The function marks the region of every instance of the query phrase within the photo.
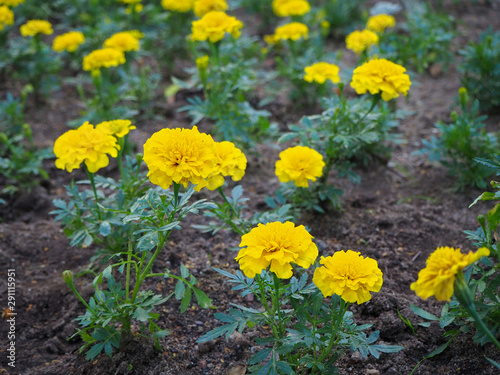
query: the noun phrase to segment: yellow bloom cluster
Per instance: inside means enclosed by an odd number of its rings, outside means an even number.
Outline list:
[[[25,37],[28,36],[34,36],[38,34],[42,34],[51,35],[53,32],[52,26],[50,22],[43,20],[28,20],[25,24],[21,25],[20,30],[21,35]]]
[[[203,70],[207,68],[209,63],[209,57],[208,55],[204,55],[204,56],[199,57],[196,59],[196,63],[197,67],[199,70]]]
[[[192,33],[190,36],[193,41],[203,41],[208,40],[213,43],[214,43],[223,39],[226,33],[231,34],[234,38],[238,38],[240,35],[240,30],[243,26],[243,23],[234,17],[228,15],[224,12],[218,11],[212,11],[207,13],[199,20],[192,22]]]
[[[178,12],[182,13],[186,13],[192,10],[193,6],[194,0],[162,0],[161,3],[162,7],[166,10]]]
[[[300,146],[294,146],[283,151],[279,154],[280,158],[275,165],[275,173],[281,182],[286,182],[293,181],[297,187],[302,187],[307,188],[309,185],[309,180],[314,181],[323,174],[323,168],[325,165],[322,155],[318,152],[308,147]]]
[[[91,53],[84,57],[83,62],[83,70],[88,71],[97,71],[104,67],[108,67],[117,66],[126,62],[124,52],[113,48],[105,48],[92,51]]]
[[[109,164],[108,154],[113,157],[116,157],[120,148],[115,137],[111,135],[107,134],[91,124],[86,122],[76,130],[69,130],[58,138],[55,142],[53,150],[56,157],[55,164],[57,168],[66,170],[70,172],[74,169],[79,168],[82,162],[84,162],[89,172],[94,173]]]
[[[131,120],[126,120],[119,119],[115,120],[107,121],[102,122],[96,126],[99,130],[107,134],[112,135],[117,138],[121,138],[128,134],[131,130],[136,129],[136,126],[132,125]]]
[[[400,65],[394,63],[385,59],[381,59],[375,58],[359,67],[354,70],[351,85],[358,94],[363,94],[368,91],[373,95],[377,94],[381,92],[382,99],[388,101],[399,96],[400,92],[406,96],[411,84],[409,76],[405,73],[406,69]]]
[[[450,299],[454,292],[454,286],[455,276],[466,267],[480,259],[481,257],[490,255],[490,251],[486,247],[480,248],[475,254],[471,251],[467,254],[461,253],[460,249],[456,249],[448,247],[438,247],[429,257],[426,261],[426,267],[419,272],[418,280],[411,284],[411,289],[421,298],[426,299],[434,295],[438,301],[446,301]]]
[[[371,292],[379,292],[383,283],[383,274],[379,268],[376,260],[369,258],[365,258],[359,254],[361,253],[350,250],[346,252],[342,250],[329,257],[321,257],[320,263],[322,266],[317,268],[314,273],[313,278],[314,283],[325,297],[335,294],[340,296],[346,302],[361,304],[371,299]]]
[[[25,0],[0,0],[0,5],[5,5],[9,7],[16,7],[21,4],[25,2]]]
[[[357,54],[360,54],[366,50],[371,46],[379,44],[379,39],[378,35],[374,32],[366,29],[361,31],[357,30],[347,35],[346,40],[346,48],[353,51]]]
[[[73,52],[77,50],[79,46],[85,42],[85,38],[83,33],[77,31],[68,32],[63,34],[56,37],[53,42],[52,49],[57,52],[62,52],[64,51]]]
[[[0,5],[0,31],[4,29],[5,26],[12,25],[14,22],[14,14],[10,8],[6,6],[2,5],[1,7]]]
[[[149,169],[148,176],[151,182],[165,189],[169,188],[173,182],[187,187],[189,182],[196,185],[195,190],[199,191],[203,186],[213,190],[221,186],[224,182],[223,176],[232,176],[233,180],[240,180],[244,174],[247,161],[243,153],[230,142],[216,143],[210,135],[199,132],[195,125],[192,129],[164,129],[153,134],[146,142],[144,146],[144,161]]]
[[[382,33],[386,28],[393,27],[396,25],[396,21],[394,17],[395,16],[384,14],[380,14],[370,17],[367,22],[366,27],[366,28],[375,32]]]
[[[122,52],[137,51],[140,49],[139,39],[133,33],[128,31],[120,32],[114,34],[110,37],[104,41],[103,46],[105,48],[113,48]]]
[[[228,8],[228,4],[227,4],[226,0],[195,0],[193,7],[194,12],[197,17],[201,17],[210,12],[211,11],[221,11],[225,12]]]
[[[298,22],[293,22],[277,27],[273,35],[265,35],[264,40],[269,44],[275,44],[282,40],[298,40],[302,38],[304,39],[308,39],[308,35],[309,29],[305,24]]]
[[[294,223],[290,222],[272,222],[265,225],[259,224],[248,233],[242,236],[241,242],[239,246],[244,248],[240,250],[235,260],[239,263],[241,269],[246,276],[252,278],[259,274],[269,266],[271,272],[275,273],[278,278],[284,279],[288,279],[293,275],[291,263],[293,263],[305,268],[311,267],[318,255],[318,250],[312,239],[313,238],[302,225],[295,227]]]
[[[335,83],[340,82],[339,71],[339,66],[325,62],[320,62],[307,67],[303,70],[305,71],[304,80],[308,82],[316,82],[322,84],[329,80]]]
[[[309,2],[305,0],[273,0],[272,4],[273,12],[279,17],[300,16],[305,14],[309,12],[311,8]]]

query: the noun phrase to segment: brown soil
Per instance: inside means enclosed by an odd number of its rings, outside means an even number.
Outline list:
[[[77,351],[83,342],[78,338],[69,339],[78,327],[74,319],[85,310],[62,280],[61,272],[69,268],[76,273],[87,266],[94,249],[71,248],[61,228],[49,214],[52,199],[64,197],[63,185],[82,176],[58,170],[49,162],[50,181],[27,194],[10,198],[6,207],[1,207],[0,238],[0,309],[6,307],[7,269],[16,269],[16,369],[8,368],[6,357],[8,323],[0,321],[0,374],[187,374],[244,374],[247,360],[255,350],[254,337],[261,333],[251,329],[226,341],[222,338],[205,344],[195,344],[199,337],[219,324],[213,317],[214,312],[225,312],[230,303],[253,304],[230,289],[231,285],[210,267],[220,267],[232,272],[238,268],[231,247],[239,246],[239,238],[231,232],[220,232],[214,236],[202,235],[190,226],[196,219],[187,220],[182,231],[174,232],[154,268],[159,270],[166,266],[175,271],[181,263],[187,264],[215,305],[216,310],[205,310],[195,307],[180,315],[178,302],[171,300],[160,308],[159,326],[172,331],[162,342],[163,352],[156,352],[149,341],[135,340],[111,359],[103,354],[90,363]],[[445,168],[429,163],[425,157],[412,155],[420,147],[420,140],[433,134],[435,121],[447,118],[460,83],[454,66],[448,71],[416,76],[409,98],[398,101],[398,106],[416,112],[402,121],[398,129],[407,142],[395,148],[388,164],[375,163],[357,171],[362,179],[358,186],[339,179],[331,180],[346,192],[342,197],[343,209],[322,214],[307,212],[298,224],[306,225],[319,244],[320,254],[329,255],[338,250],[353,249],[377,260],[384,275],[384,287],[367,304],[351,306],[358,324],[370,323],[381,332],[381,343],[404,346],[402,352],[364,359],[356,354],[346,353],[338,362],[341,374],[409,374],[415,365],[435,348],[446,342],[438,325],[425,328],[416,325],[422,320],[410,310],[409,304],[414,304],[439,315],[442,305],[432,299],[423,302],[409,288],[430,253],[438,246],[473,248],[462,231],[476,229],[475,216],[490,209],[485,203],[467,207],[482,191],[471,189],[461,193],[451,193],[454,180],[447,177]],[[479,346],[473,343],[471,335],[460,334],[445,352],[420,364],[413,374],[496,374],[484,357],[500,361],[500,355],[491,345]],[[80,107],[76,93],[67,86],[39,108],[29,103],[27,118],[40,146],[48,146],[67,129],[65,124]],[[258,156],[250,156],[246,175],[241,182],[250,201],[249,211],[265,209],[264,197],[274,192],[279,185],[273,169],[279,150],[260,144]],[[447,10],[461,21],[461,44],[476,39],[479,32],[489,27],[500,29],[499,4],[463,2],[456,5],[450,2]],[[189,119],[174,110],[185,103],[180,94],[175,103],[163,103],[159,94],[157,106],[164,109],[165,119],[139,124],[131,139],[141,145],[153,132],[166,126],[189,126]],[[272,112],[282,128],[301,117],[289,106],[277,107]],[[174,286],[163,280],[150,280],[146,286],[168,295]],[[91,295],[91,276],[82,276],[75,282],[85,298]],[[398,315],[397,310],[417,328],[415,335]],[[499,116],[489,118],[489,126],[498,130]],[[109,166],[105,173],[116,173],[116,166]],[[201,130],[209,132],[209,124],[203,124]]]

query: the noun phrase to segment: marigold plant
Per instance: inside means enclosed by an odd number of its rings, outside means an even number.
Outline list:
[[[128,134],[132,130],[137,128],[132,124],[130,120],[117,119],[118,120],[105,121],[100,123],[96,125],[96,128],[105,133],[113,136],[119,138],[121,138]]]
[[[357,54],[361,54],[373,45],[377,45],[379,43],[379,39],[378,35],[374,32],[366,29],[361,31],[357,30],[347,35],[346,40],[346,48],[353,51]]]
[[[301,16],[309,12],[311,8],[309,2],[305,0],[273,0],[272,7],[275,14],[279,17]]]
[[[308,26],[304,24],[299,22],[293,22],[277,27],[275,30],[275,34],[269,39],[267,41],[275,42],[281,40],[290,40],[295,41],[301,39],[308,39],[308,35],[309,31]]]
[[[309,66],[304,69],[305,73],[304,80],[308,82],[316,82],[322,84],[329,80],[334,83],[340,82],[339,74],[339,66],[325,62],[319,62]]]
[[[312,239],[313,238],[302,225],[296,227],[294,223],[290,222],[273,222],[265,225],[261,224],[254,228],[248,233],[242,236],[242,240],[239,246],[244,248],[240,250],[236,258],[235,258],[244,274],[248,277],[252,278],[259,274],[268,267],[271,272],[281,279],[288,279],[293,275],[291,263],[307,268],[313,264],[318,255],[318,250]]]
[[[148,139],[144,145],[144,161],[147,165],[149,169],[148,177],[152,183],[160,186],[164,189],[168,189],[173,183],[181,184],[186,188],[189,182],[197,186],[195,190],[199,190],[206,185],[206,179],[214,170],[214,151],[215,143],[210,135],[199,132],[195,125],[192,129],[163,129],[155,133]]]
[[[82,162],[84,162],[89,172],[94,173],[109,164],[109,160],[108,156],[117,157],[119,146],[115,137],[103,132],[87,122],[75,130],[70,130],[63,134],[55,141],[54,148],[54,153],[56,157],[55,164],[57,168],[66,170],[70,172],[74,169],[79,168]]]
[[[370,292],[379,292],[383,283],[383,274],[379,268],[376,260],[366,257],[361,256],[360,253],[349,250],[347,252],[343,251],[336,252],[333,256],[321,257],[320,263],[322,266],[317,268],[314,273],[313,281],[325,297],[335,294],[340,296],[345,302],[361,304],[370,300],[371,296]]]
[[[224,12],[228,10],[228,5],[226,0],[195,0],[193,7],[194,12],[197,17],[201,17],[210,12],[211,11],[220,11]]]
[[[215,142],[214,155],[214,170],[207,178],[207,189],[212,190],[216,189],[224,185],[224,176],[231,176],[233,181],[239,181],[245,173],[247,162],[246,157],[241,150],[236,147],[232,142],[224,141],[222,142]]]
[[[175,0],[162,0],[161,3],[162,7],[166,10],[183,13],[187,13],[193,9],[193,6],[194,0],[181,0],[183,1]]]
[[[368,29],[375,32],[380,33],[384,32],[386,28],[393,27],[396,25],[396,20],[394,16],[386,14],[379,14],[370,17],[367,22],[366,27]]]
[[[193,41],[204,41],[208,40],[213,43],[217,42],[223,39],[226,33],[231,35],[235,38],[239,38],[241,31],[240,31],[243,26],[243,23],[234,17],[228,15],[224,12],[218,11],[212,11],[207,13],[199,20],[192,22],[192,33],[190,36]]]
[[[5,5],[9,7],[16,7],[21,4],[25,2],[25,0],[0,0],[0,5]]]
[[[281,182],[286,182],[293,181],[297,187],[302,187],[307,188],[309,185],[309,181],[316,181],[316,179],[322,176],[325,164],[323,160],[323,156],[318,152],[308,147],[302,146],[294,146],[283,151],[279,154],[280,158],[275,165],[275,173]]]
[[[83,58],[83,70],[88,71],[98,71],[102,68],[115,67],[125,63],[126,61],[124,53],[122,51],[112,48],[104,48],[102,49],[95,50]]]
[[[4,29],[5,26],[13,25],[14,21],[14,14],[10,8],[4,5],[3,5],[1,6],[0,7],[0,31]]]
[[[471,251],[467,254],[463,254],[459,248],[457,249],[449,247],[438,247],[429,257],[426,262],[426,267],[419,272],[418,280],[411,284],[411,289],[420,297],[424,299],[434,296],[440,301],[449,301],[454,292],[454,284],[456,275],[464,269],[484,256],[488,256],[490,252],[486,247],[480,248],[475,254]]]
[[[354,69],[351,85],[359,95],[368,92],[373,95],[381,93],[382,99],[386,101],[399,97],[400,92],[406,96],[411,84],[410,79],[404,67],[387,60],[375,58]]]
[[[131,32],[126,31],[124,32],[119,32],[114,34],[110,37],[104,41],[103,46],[105,48],[112,48],[124,52],[135,51],[139,51],[140,47],[139,39]]]
[[[21,35],[25,37],[30,36],[34,36],[40,34],[51,35],[53,32],[52,26],[50,22],[43,20],[28,20],[25,24],[21,25],[20,30]]]
[[[53,42],[52,49],[57,52],[64,52],[62,51],[75,52],[79,47],[79,46],[85,42],[84,34],[78,31],[72,31],[63,34],[56,37]]]

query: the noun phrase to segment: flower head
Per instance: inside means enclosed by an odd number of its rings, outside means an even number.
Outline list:
[[[9,7],[16,7],[20,4],[21,4],[25,2],[25,0],[0,0],[0,5],[5,5]]]
[[[57,52],[62,52],[64,51],[73,52],[77,50],[79,46],[85,42],[85,38],[82,32],[77,31],[73,31],[57,36],[53,42],[52,49]]]
[[[56,167],[60,169],[64,169],[70,172],[74,169],[79,168],[83,161],[90,172],[94,173],[101,168],[106,167],[109,163],[108,155],[115,157],[117,156],[119,147],[116,138],[103,132],[87,122],[86,122],[77,129],[67,131],[56,140],[54,146],[54,153],[57,158],[55,162]]]
[[[411,284],[411,288],[421,299],[426,299],[434,295],[438,301],[446,301],[450,299],[454,292],[454,283],[457,273],[461,272],[464,268],[478,260],[482,257],[490,254],[489,250],[485,247],[481,248],[475,253],[471,251],[467,254],[461,253],[460,249],[456,249],[448,247],[438,247],[429,257],[426,261],[426,267],[419,272],[418,280]]]
[[[147,165],[149,169],[148,176],[151,182],[162,187],[164,189],[168,189],[173,182],[187,187],[188,182],[197,185],[196,190],[200,190],[206,183],[205,179],[213,172],[214,166],[214,142],[211,136],[204,133],[200,133],[195,125],[192,129],[163,129],[153,134],[146,142],[144,146],[144,161]]]
[[[28,20],[25,24],[21,25],[20,30],[21,35],[25,37],[28,36],[34,36],[40,34],[52,35],[53,31],[52,26],[50,22],[43,20]]]
[[[379,39],[378,35],[374,32],[366,29],[361,31],[357,30],[347,35],[346,40],[346,48],[351,50],[357,54],[360,54],[371,46],[379,44]]]
[[[214,157],[214,164],[213,171],[207,178],[207,188],[210,190],[214,190],[223,185],[224,181],[224,176],[231,176],[233,181],[239,181],[243,177],[247,165],[247,161],[246,157],[241,150],[236,147],[232,142],[225,141],[221,142],[215,142]]]
[[[338,74],[339,70],[338,66],[334,64],[330,64],[326,62],[320,62],[307,67],[303,70],[305,71],[304,80],[308,82],[316,82],[322,84],[329,80],[335,83],[341,82]]]
[[[384,14],[379,14],[369,18],[366,25],[366,28],[373,31],[378,33],[382,33],[385,29],[389,27],[393,27],[396,25],[396,21],[394,17],[395,16]]]
[[[379,268],[376,260],[369,258],[365,258],[359,254],[361,253],[350,250],[346,252],[342,250],[329,257],[321,257],[320,263],[322,266],[317,268],[314,273],[313,278],[314,283],[325,297],[335,294],[339,296],[346,302],[361,304],[371,299],[371,292],[379,292],[383,282],[383,274]]]
[[[112,135],[117,138],[121,138],[128,134],[130,130],[136,129],[136,126],[132,125],[131,121],[127,120],[117,119],[118,120],[105,121],[100,123],[95,127],[107,134]]]
[[[104,67],[108,67],[117,66],[126,62],[124,54],[122,51],[112,48],[105,48],[101,49],[95,50],[83,58],[83,70],[88,71],[94,71],[99,70]]]
[[[3,5],[1,6],[0,7],[0,31],[4,29],[5,26],[12,25],[14,22],[14,14],[12,10],[8,7],[4,5]]]
[[[381,59],[375,58],[360,66],[354,70],[351,85],[358,94],[363,94],[368,91],[373,95],[377,94],[381,92],[382,99],[388,101],[399,96],[399,92],[406,96],[411,84],[409,77],[405,72],[407,70],[402,66],[394,63],[385,59]]]
[[[220,11],[224,12],[229,9],[226,0],[195,0],[193,7],[194,12],[197,17],[201,17],[211,11]]]
[[[238,261],[241,269],[246,276],[252,278],[259,274],[269,266],[271,272],[275,273],[278,278],[287,279],[293,275],[291,263],[307,268],[313,264],[318,255],[318,250],[312,239],[313,238],[302,225],[295,227],[294,223],[290,222],[272,222],[265,225],[259,224],[248,233],[242,236],[242,240],[239,246],[244,248],[240,250],[235,260]]]
[[[113,48],[123,52],[134,51],[138,51],[140,48],[139,40],[133,33],[128,31],[120,32],[114,34],[110,37],[104,41],[103,46],[105,48]]]
[[[274,35],[275,40],[294,40],[292,41],[298,40],[302,38],[304,39],[308,39],[308,28],[305,24],[298,22],[292,22],[281,26],[277,27]]]
[[[198,69],[201,70],[207,69],[209,62],[209,57],[208,55],[204,55],[202,56],[197,58],[196,60],[196,64]]]
[[[279,154],[280,158],[275,165],[275,173],[281,182],[286,182],[293,181],[297,187],[303,187],[307,188],[309,185],[309,180],[314,181],[323,174],[323,168],[325,165],[322,155],[313,149],[303,146],[294,146],[283,151]]]
[[[208,40],[213,43],[214,43],[223,39],[226,33],[231,34],[234,38],[238,38],[240,35],[240,30],[243,26],[243,23],[234,17],[230,16],[223,12],[219,11],[212,11],[207,13],[199,20],[192,22],[192,30],[191,39],[195,41],[203,41]]]
[[[193,9],[193,6],[194,0],[162,0],[161,3],[162,7],[166,10],[183,13],[186,13]]]
[[[309,12],[311,8],[309,2],[305,0],[273,0],[272,5],[273,11],[278,17],[301,16]]]

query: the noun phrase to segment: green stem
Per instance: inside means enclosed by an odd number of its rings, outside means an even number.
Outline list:
[[[282,317],[280,305],[280,280],[274,272],[273,275],[273,279],[275,290],[273,305],[273,315],[278,317],[278,324],[277,322],[279,336],[278,339],[282,339],[285,333],[284,321],[283,323],[282,318]]]
[[[129,237],[128,246],[127,262],[126,279],[126,299],[127,303],[129,301],[130,283],[130,270],[131,266],[132,248],[132,237]]]
[[[372,111],[381,99],[381,95],[380,93],[375,95],[372,98],[372,103],[370,108],[356,124],[356,126],[357,126],[362,123],[362,121],[366,118],[368,114],[372,112]]]
[[[98,201],[99,201],[95,184],[94,174],[88,170],[86,164],[84,164],[85,168],[92,186],[96,203],[96,209],[98,217],[99,222],[101,222],[102,219],[100,210],[98,205]]]
[[[334,345],[337,340],[338,333],[340,326],[341,322],[343,321],[343,317],[349,306],[349,303],[347,303],[342,299],[340,299],[340,304],[336,321],[334,324],[335,316],[335,309],[331,306],[331,314],[332,328],[331,335],[328,347],[323,352],[318,361],[321,362],[323,361],[330,355]]]

